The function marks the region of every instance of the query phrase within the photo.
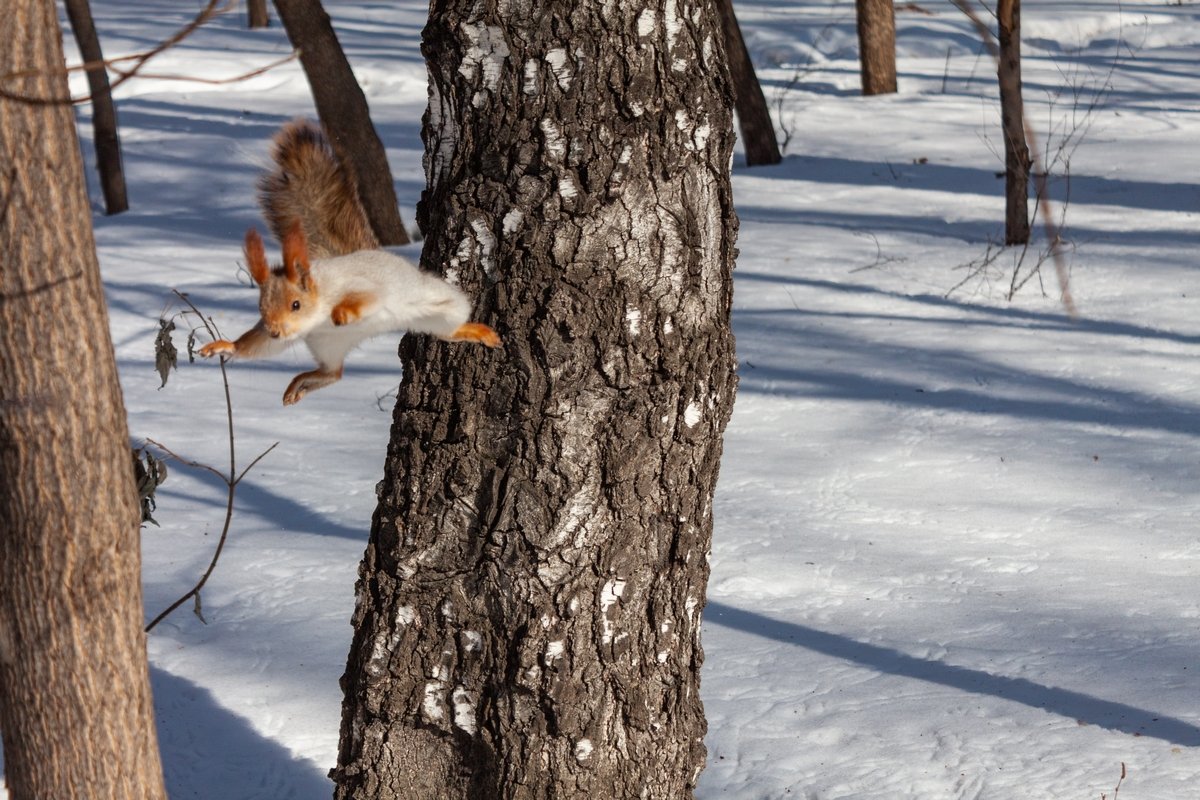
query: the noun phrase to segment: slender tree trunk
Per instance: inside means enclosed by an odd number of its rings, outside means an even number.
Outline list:
[[[410,240],[401,220],[385,150],[370,117],[367,101],[353,73],[320,0],[275,0],[275,6],[292,45],[301,51],[301,63],[311,88],[319,117],[339,157],[357,180],[360,198],[376,236],[383,245],[407,244]]]
[[[270,22],[269,19],[267,0],[247,0],[247,17],[248,27],[252,29],[256,29],[269,27]]]
[[[732,143],[731,93],[715,10],[708,2],[580,0],[509,6],[504,16],[471,0],[434,0],[423,46],[430,70],[430,104],[424,127],[428,187],[418,213],[426,231],[424,266],[444,269],[478,300],[476,317],[497,327],[506,342],[499,352],[408,337],[402,345],[403,376],[370,542],[360,571],[354,639],[347,668],[336,798],[665,798],[689,798],[704,761],[705,722],[698,687],[713,491],[736,384],[730,310],[736,224],[728,172]]]
[[[724,41],[734,93],[736,109],[748,166],[767,165],[780,163],[782,159],[768,107],[735,15],[732,0],[715,0],[720,15]]]
[[[5,89],[40,98],[63,98],[62,104],[38,105],[0,99],[0,401],[0,729],[3,733],[5,778],[12,800],[130,800],[165,797],[157,747],[142,623],[139,553],[139,515],[123,407],[94,246],[75,124],[62,69],[61,37],[54,3],[44,0],[11,0],[0,15],[0,75],[39,70],[34,77],[6,81]]]
[[[1000,0],[997,7],[999,51],[998,66],[998,79],[1001,103],[1002,125],[1005,146],[1006,188],[1005,241],[1008,245],[1028,243],[1030,235],[1030,225],[1028,211],[1028,184],[1031,159],[1025,138],[1020,57],[1020,0]]]
[[[129,210],[115,107],[111,94],[106,67],[99,66],[87,71],[93,114],[94,137],[100,181],[105,198],[106,213],[112,215]],[[103,54],[87,0],[64,0],[71,25],[84,62],[102,64]]]
[[[860,63],[863,95],[871,95],[893,93],[897,91],[895,48],[895,21],[893,0],[856,0],[857,14],[857,30],[860,49]]]

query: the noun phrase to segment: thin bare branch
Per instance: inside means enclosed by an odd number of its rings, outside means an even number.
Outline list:
[[[1044,229],[1046,233],[1050,255],[1053,259],[1061,296],[1061,301],[1070,319],[1078,319],[1078,312],[1073,299],[1069,283],[1069,273],[1062,253],[1059,228],[1054,218],[1047,192],[1046,173],[1042,172],[1033,174]],[[984,44],[995,60],[999,58],[999,48],[990,29],[966,0],[951,0],[971,20]],[[1022,122],[1032,163],[1041,163],[1036,137],[1027,115],[1023,115]]]
[[[0,98],[28,104],[45,106],[83,103],[92,101],[92,94],[76,97],[38,97],[11,91],[2,87],[3,83],[44,75],[67,75],[74,72],[110,69],[119,76],[111,83],[110,91],[114,90],[127,80],[137,77],[184,81],[220,85],[242,81],[255,77],[299,57],[298,50],[263,67],[230,77],[217,79],[161,74],[143,73],[142,68],[153,58],[179,44],[201,26],[219,14],[229,11],[236,5],[236,0],[229,0],[221,7],[222,0],[209,0],[196,17],[170,37],[149,50],[141,53],[120,56],[99,61],[91,61],[54,70],[26,70],[0,75]],[[134,62],[128,69],[118,66],[127,62]]]
[[[206,571],[192,588],[152,620],[145,628],[145,632],[149,632],[161,621],[191,598],[195,598],[195,609],[197,617],[204,621],[200,611],[200,592],[215,569],[227,540],[232,520],[236,488],[249,471],[277,446],[278,442],[274,443],[255,458],[241,472],[237,472],[233,413],[230,387],[226,366],[226,357],[221,357],[219,364],[223,380],[228,432],[229,454],[229,470],[226,474],[208,465],[181,458],[163,445],[153,440],[147,440],[177,460],[186,465],[208,470],[222,480],[227,486],[227,501],[224,522],[217,546]],[[211,317],[206,317],[186,294],[173,290],[176,295],[200,321],[211,336],[215,339],[219,338],[219,332]]]

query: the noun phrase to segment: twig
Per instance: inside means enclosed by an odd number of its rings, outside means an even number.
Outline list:
[[[146,625],[144,631],[148,632],[190,598],[195,598],[194,610],[198,618],[204,621],[201,611],[200,592],[215,569],[226,542],[231,525],[236,489],[247,473],[280,443],[274,443],[250,462],[240,473],[237,469],[233,417],[230,387],[226,366],[226,357],[222,356],[219,363],[223,380],[228,428],[229,456],[229,471],[227,475],[209,465],[183,458],[159,442],[150,439],[146,440],[168,455],[186,466],[207,470],[222,480],[227,485],[227,502],[223,526],[215,551],[206,571],[194,586]],[[214,339],[220,338],[212,320],[204,316],[187,295],[174,289],[174,294],[191,309]]]
[[[201,26],[219,14],[224,13],[234,7],[236,0],[229,0],[222,9],[217,7],[222,0],[210,0],[194,19],[170,37],[144,53],[132,54],[50,70],[24,70],[0,75],[0,83],[44,75],[66,75],[74,72],[110,69],[119,76],[109,87],[110,92],[132,77],[143,77],[164,80],[176,80],[218,85],[242,81],[257,76],[299,57],[299,50],[294,50],[290,55],[259,68],[231,77],[217,79],[147,73],[142,73],[143,66],[153,58],[183,41]],[[91,94],[79,97],[36,97],[0,88],[0,98],[34,105],[43,106],[86,103],[92,100]],[[132,68],[124,69],[117,65],[133,61]]]
[[[1068,316],[1073,320],[1079,317],[1069,286],[1069,274],[1060,247],[1060,234],[1046,191],[1046,173],[1033,174],[1037,196],[1043,199],[1039,206],[1042,212],[1042,219],[1049,247],[1049,253],[1053,260],[1060,289],[1061,300]],[[967,4],[967,0],[951,0],[972,22],[985,46],[998,64],[1000,54],[998,45],[994,40],[990,29],[972,8]],[[1041,160],[1037,145],[1037,139],[1027,116],[1022,114],[1022,122],[1032,163],[1038,164]]]

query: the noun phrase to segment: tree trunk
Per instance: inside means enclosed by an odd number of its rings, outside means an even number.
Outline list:
[[[897,91],[895,48],[895,24],[893,0],[856,0],[857,12],[857,30],[860,49],[860,64],[863,95],[871,95],[893,93]]]
[[[721,19],[724,43],[731,76],[737,115],[747,159],[747,166],[767,165],[780,163],[782,159],[768,107],[738,24],[731,0],[715,0]]]
[[[430,104],[424,127],[428,187],[418,211],[427,238],[423,265],[444,270],[478,300],[476,317],[497,327],[506,342],[499,352],[408,336],[401,347],[403,374],[370,542],[360,571],[353,643],[347,667],[336,798],[689,798],[704,761],[705,720],[699,696],[700,632],[712,531],[711,501],[736,381],[730,311],[736,223],[728,173],[732,144],[731,94],[715,11],[709,3],[586,0],[509,6],[504,17],[471,0],[434,0],[423,46],[430,72]]]
[[[107,214],[112,215],[129,210],[115,107],[111,94],[107,70],[102,65],[87,71],[93,114],[94,140],[97,156],[97,163]],[[64,0],[73,31],[84,62],[102,64],[103,54],[87,0]]]
[[[55,5],[47,0],[11,0],[0,17],[0,74],[37,71],[33,77],[9,80],[4,88],[30,96],[64,99],[61,104],[28,104],[0,98],[0,384],[0,728],[3,732],[5,778],[12,800],[124,800],[165,797],[157,747],[142,623],[138,508],[125,420],[92,233],[82,165],[68,92]]]
[[[1028,243],[1030,235],[1030,225],[1028,211],[1028,183],[1031,160],[1025,136],[1020,58],[1020,0],[1000,0],[997,7],[999,42],[998,73],[1003,133],[1005,146],[1006,182],[1005,242],[1009,245]]]
[[[254,29],[266,28],[270,25],[267,0],[247,0],[247,20],[249,28]]]
[[[301,51],[300,60],[311,88],[318,115],[338,156],[356,179],[360,198],[376,236],[383,245],[407,244],[410,240],[401,220],[385,150],[371,121],[367,102],[334,32],[330,18],[318,0],[275,0],[275,6],[292,45]]]

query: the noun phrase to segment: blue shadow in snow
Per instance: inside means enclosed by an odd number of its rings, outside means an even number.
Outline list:
[[[1192,747],[1200,746],[1200,727],[1188,721],[1070,690],[1039,684],[1026,679],[995,675],[978,670],[915,657],[890,648],[855,641],[847,637],[784,621],[710,600],[704,618],[707,622],[856,663],[883,673],[935,683],[969,693],[993,696],[1043,710],[1083,723],[1137,736],[1153,737],[1178,745]]]
[[[270,798],[288,798],[292,800],[326,800],[333,794],[333,784],[316,764],[295,756],[284,747],[256,732],[249,722],[222,708],[208,690],[185,679],[152,667],[151,676],[160,749],[168,795],[173,798],[193,798],[197,800],[266,800]]]

